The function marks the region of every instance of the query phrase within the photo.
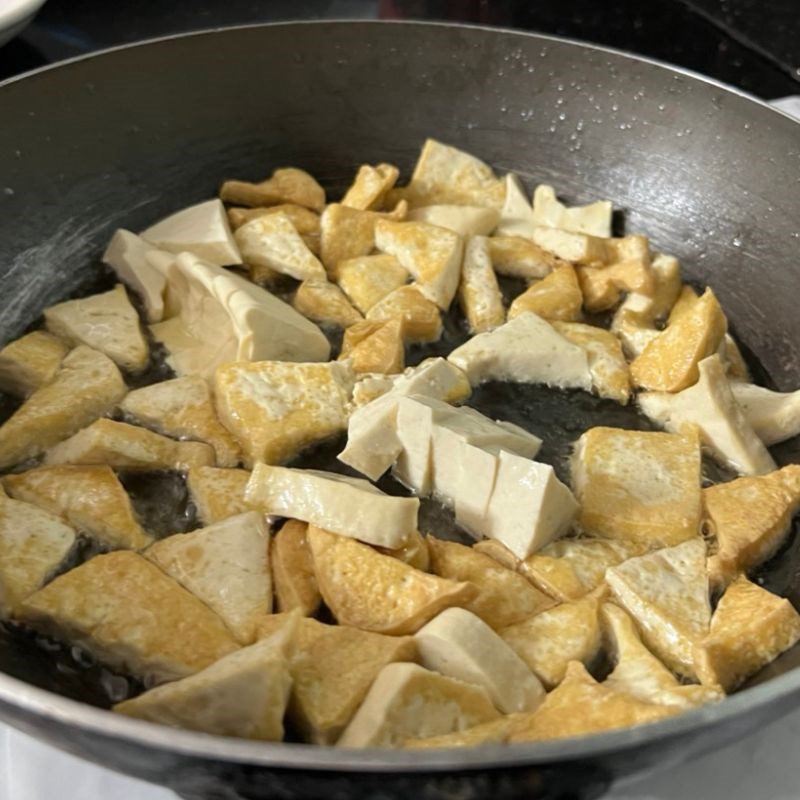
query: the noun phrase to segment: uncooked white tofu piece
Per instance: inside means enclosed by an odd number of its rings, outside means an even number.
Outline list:
[[[164,315],[164,295],[166,288],[166,278],[147,258],[147,254],[158,249],[135,234],[125,229],[118,229],[114,234],[102,257],[103,262],[112,267],[118,278],[140,297],[147,315],[147,321],[152,323],[161,321]]]
[[[393,394],[399,396],[422,395],[453,404],[465,401],[471,393],[471,388],[466,375],[462,370],[445,359],[440,357],[426,359],[416,366],[407,368],[403,373],[394,379]]]
[[[52,381],[69,349],[67,344],[55,336],[41,330],[36,330],[9,343],[0,350],[0,390],[16,396],[25,397]]]
[[[717,353],[699,362],[699,380],[693,385],[677,393],[655,392],[641,393],[638,397],[640,408],[651,419],[671,432],[679,432],[684,425],[696,425],[699,431],[702,444],[709,449],[715,460],[743,475],[760,475],[776,469],[775,463],[764,444],[747,421],[730,388],[723,364]]]
[[[124,369],[134,372],[141,371],[148,364],[149,348],[140,326],[138,314],[129,301],[124,287],[119,283],[113,290],[79,299],[66,301],[48,308],[44,311],[45,324],[49,331],[74,346],[83,344],[103,353]]]
[[[509,381],[525,383],[538,383],[565,388],[579,388],[589,392],[593,383],[586,351],[562,336],[547,322],[531,312],[525,312],[492,331],[477,335],[450,353],[448,360],[464,371],[473,386],[489,381]]]
[[[231,232],[225,208],[219,199],[212,199],[183,209],[161,220],[140,233],[141,237],[158,248],[174,253],[190,252],[207,262],[220,266],[228,266],[242,264],[242,259]]]
[[[295,469],[256,464],[245,492],[247,502],[264,513],[277,515],[305,521],[331,532],[357,539],[366,543],[398,550],[417,529],[418,498],[388,496],[367,481],[324,471]]]
[[[754,384],[731,381],[730,386],[733,396],[751,427],[764,444],[770,446],[800,434],[800,390],[786,393],[776,392]]]
[[[502,295],[492,265],[488,238],[484,236],[474,236],[467,239],[462,266],[461,279],[459,287],[459,300],[469,326],[470,332],[474,334],[485,332],[502,325],[505,320],[505,312]]]
[[[377,676],[361,706],[343,733],[337,744],[344,747],[386,747],[395,746],[410,738],[423,738],[463,730],[494,719],[499,716],[486,691],[481,687],[432,672],[416,664],[406,663],[395,663],[385,666]]]
[[[483,687],[498,710],[505,714],[535,710],[543,699],[545,692],[539,680],[506,642],[475,614],[462,608],[453,607],[443,611],[419,630],[414,636],[422,666],[452,678]]]
[[[528,199],[518,177],[512,173],[508,173],[505,179],[506,191],[504,204],[501,211],[500,220],[495,231],[496,235],[507,236],[531,237],[536,224],[532,204]]]
[[[552,186],[541,184],[535,188],[533,199],[533,217],[535,225],[550,227],[607,238],[611,236],[612,206],[611,201],[597,201],[584,206],[567,207],[558,200]]]
[[[255,640],[258,623],[272,612],[272,581],[269,554],[269,533],[262,514],[248,511],[205,528],[164,538],[149,547],[144,555],[218,614],[240,643],[248,644]]]
[[[416,208],[408,213],[408,220],[422,222],[448,229],[464,237],[478,235],[489,235],[495,228],[500,218],[500,214],[496,209],[476,206],[448,205],[433,205]]]

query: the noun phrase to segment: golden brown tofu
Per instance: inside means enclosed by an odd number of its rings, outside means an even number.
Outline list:
[[[338,264],[337,271],[337,280],[339,285],[357,309],[365,314],[377,303],[391,292],[405,284],[409,277],[407,270],[392,255],[376,254],[349,259]]]
[[[462,310],[467,320],[471,333],[481,333],[492,329],[502,324],[505,320],[505,313],[502,296],[494,270],[492,266],[489,239],[485,236],[472,236],[467,240],[462,267],[459,288],[459,299]]]
[[[496,273],[505,276],[519,278],[530,281],[544,278],[559,264],[559,260],[553,255],[532,242],[529,238],[518,236],[494,236],[489,239],[490,254],[493,267]]]
[[[445,749],[473,747],[489,744],[498,744],[506,742],[513,725],[523,715],[517,714],[509,714],[487,722],[456,732],[418,739],[407,739],[402,744],[403,749]]]
[[[245,489],[250,477],[250,471],[241,469],[227,469],[203,466],[191,468],[187,474],[187,487],[201,523],[205,525],[210,525],[232,516],[252,510],[244,498]]]
[[[271,177],[258,183],[252,183],[236,180],[225,181],[220,190],[220,197],[224,202],[247,206],[272,206],[286,203],[290,203],[321,212],[325,206],[325,191],[309,173],[297,168],[281,168],[274,171]]]
[[[322,600],[317,583],[312,556],[307,538],[307,523],[297,520],[288,520],[272,539],[270,546],[270,556],[277,608],[278,612],[289,612],[298,609],[303,616],[313,616],[318,610]]]
[[[385,547],[377,547],[378,551],[384,554],[398,559],[416,569],[425,572],[431,571],[431,557],[429,545],[429,538],[422,535],[419,531],[415,530],[409,535],[405,544],[401,547],[396,549],[392,549]]]
[[[591,265],[599,263],[606,263],[608,256],[607,244],[610,240],[586,234],[548,227],[538,226],[533,228],[531,237],[534,243],[550,253],[557,258],[578,265]]]
[[[504,545],[499,541],[492,539],[485,539],[475,543],[471,548],[475,551],[488,556],[506,568],[512,570],[517,571],[521,565],[522,561]]]
[[[293,299],[293,307],[309,319],[319,324],[336,326],[342,328],[346,328],[362,320],[362,316],[352,305],[338,286],[325,280],[313,281],[306,280],[298,288]]]
[[[382,206],[387,193],[393,188],[399,175],[399,170],[391,164],[382,163],[375,166],[363,165],[359,168],[353,183],[345,194],[341,201],[342,205],[362,210],[379,210]]]
[[[26,397],[52,380],[55,376],[69,348],[67,344],[58,338],[44,331],[34,331],[8,344],[0,350],[0,390],[19,397]]]
[[[318,249],[320,230],[320,217],[317,213],[299,205],[288,203],[270,207],[242,208],[233,207],[228,209],[228,217],[231,227],[234,231],[247,222],[258,217],[279,213],[286,215],[294,227],[312,251],[317,253],[309,243],[315,241]]]
[[[508,310],[508,318],[512,319],[522,313],[530,311],[547,320],[576,321],[581,318],[583,298],[574,267],[566,262],[559,262],[547,276],[529,286],[527,290],[514,299]]]
[[[404,339],[410,342],[431,342],[440,340],[443,327],[440,313],[438,307],[424,296],[417,286],[407,285],[395,289],[371,307],[366,316],[368,320],[402,320],[402,330]]]
[[[358,374],[368,373],[395,374],[402,372],[405,367],[405,355],[403,331],[404,325],[402,319],[395,318],[384,321],[368,320],[355,324],[345,331],[339,360],[346,360],[350,362],[353,371]]]

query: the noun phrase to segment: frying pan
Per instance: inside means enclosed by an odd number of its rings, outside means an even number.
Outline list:
[[[735,332],[773,387],[787,390],[800,384],[800,347],[796,310],[800,287],[800,126],[760,102],[698,76],[608,50],[535,35],[450,25],[325,22],[239,28],[171,38],[110,51],[42,70],[0,86],[0,339],[16,337],[47,305],[91,288],[100,272],[99,254],[115,226],[141,229],[160,215],[211,195],[222,177],[259,177],[284,164],[305,167],[333,192],[346,186],[360,162],[391,161],[408,171],[423,139],[430,135],[474,153],[501,171],[514,169],[528,181],[550,181],[572,202],[607,197],[624,213],[627,229],[648,232],[655,247],[679,256],[691,280],[713,285],[734,324]],[[767,680],[724,701],[650,726],[578,739],[459,752],[347,751],[226,739],[148,725],[76,701],[75,675],[45,669],[15,637],[0,637],[0,713],[1,719],[47,742],[111,768],[171,787],[185,798],[438,798],[597,797],[615,777],[683,760],[723,745],[794,708],[800,699],[800,671],[789,670],[798,657],[791,652],[772,667]],[[789,597],[798,587],[792,546],[769,565],[764,574]],[[798,461],[797,444],[788,443],[778,458]]]

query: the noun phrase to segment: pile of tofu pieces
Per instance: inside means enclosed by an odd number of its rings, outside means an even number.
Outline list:
[[[150,688],[113,708],[127,716],[213,734],[351,747],[453,747],[576,736],[657,720],[719,700],[800,639],[800,617],[790,603],[746,578],[783,545],[800,504],[800,464],[777,467],[767,447],[800,434],[800,392],[781,393],[753,384],[714,292],[684,285],[676,258],[652,250],[645,235],[611,236],[611,202],[567,208],[545,184],[529,198],[515,174],[500,177],[470,154],[429,139],[406,186],[393,165],[362,166],[341,202],[327,202],[324,189],[300,168],[279,169],[261,183],[226,180],[218,197],[179,211],[141,232],[117,231],[103,257],[121,282],[109,291],[46,308],[43,326],[0,350],[0,388],[21,401],[0,432],[0,618],[67,643]],[[543,441],[517,425],[489,418],[467,405],[474,386],[503,381],[511,394],[535,383],[637,404],[656,431],[590,427],[575,442],[568,486],[536,455]],[[118,474],[167,470],[183,473],[202,528],[157,539],[138,516]],[[448,355],[405,368],[409,345],[442,337],[442,315],[458,302],[471,337]],[[420,497],[450,508],[471,547],[418,529]],[[302,451],[346,433],[341,473],[287,467]],[[149,385],[143,378],[156,342],[176,377]],[[703,453],[738,477],[703,489]],[[70,568],[77,539],[89,539],[100,554]],[[497,276],[523,279],[528,288],[506,303]],[[408,490],[387,495],[374,484],[388,472]],[[345,331],[336,361],[323,328]],[[614,312],[608,330],[583,321],[598,312]]]

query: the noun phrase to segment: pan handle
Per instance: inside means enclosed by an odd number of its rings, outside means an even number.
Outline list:
[[[769,101],[772,106],[797,119],[800,121],[800,95],[789,96]]]

